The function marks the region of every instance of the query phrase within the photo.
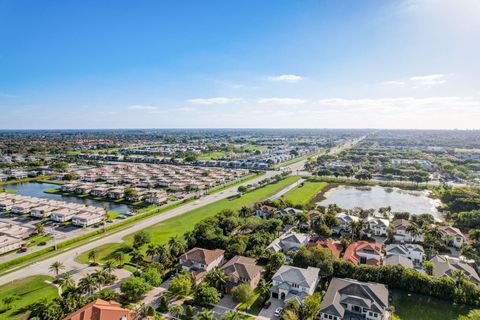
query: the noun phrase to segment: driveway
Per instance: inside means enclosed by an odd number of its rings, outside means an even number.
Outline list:
[[[225,295],[221,300],[214,308],[213,310],[216,316],[220,316],[221,317],[225,315],[227,311],[232,310],[236,309],[235,308],[238,304],[234,302],[231,296],[232,295]]]
[[[275,310],[279,307],[284,307],[284,301],[274,298],[270,298],[269,300],[271,303],[270,307],[268,309],[262,308],[258,316],[259,319],[276,319],[274,316]]]

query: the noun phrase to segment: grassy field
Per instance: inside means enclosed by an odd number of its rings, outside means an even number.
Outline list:
[[[234,181],[218,187],[212,189],[205,193],[208,194],[213,194],[224,190],[232,187],[236,185],[239,185],[254,179],[263,175],[264,175],[264,173],[261,173],[257,174],[253,174],[245,177],[238,181]]]
[[[0,319],[28,319],[28,311],[27,306],[44,298],[51,300],[58,296],[58,292],[56,287],[45,283],[45,281],[52,281],[54,278],[47,276],[34,276],[14,281],[6,285],[0,286],[0,297],[3,298],[9,296],[17,296],[18,298],[12,305],[11,309],[6,311],[6,307],[2,302],[0,305]]]
[[[295,205],[299,204],[300,205],[305,205],[311,202],[311,200],[328,184],[325,182],[313,182],[305,181],[304,184],[294,188],[283,195],[282,198],[283,199],[290,202]]]
[[[198,160],[209,160],[214,159],[221,158],[228,155],[229,153],[225,151],[212,151],[210,152],[203,153],[199,155],[198,156]]]
[[[199,222],[207,218],[212,216],[225,209],[238,209],[244,206],[250,206],[259,201],[265,200],[287,186],[297,181],[300,177],[292,176],[285,179],[277,183],[268,185],[264,187],[248,193],[239,198],[233,200],[223,199],[199,208],[195,209],[152,226],[143,230],[150,234],[152,242],[157,243],[166,243],[172,237],[177,236],[181,236],[186,232],[191,230]],[[97,248],[99,261],[108,260],[115,251],[121,250],[124,244],[114,243],[105,244]],[[88,252],[84,252],[75,259],[82,263],[88,263]],[[132,244],[134,233],[123,238],[127,244]]]
[[[395,313],[399,316],[401,320],[416,320],[420,319],[425,320],[436,320],[440,319],[445,320],[456,320],[459,315],[465,315],[469,312],[471,308],[464,306],[453,305],[451,302],[428,296],[406,292],[401,290],[391,290],[393,300],[393,304],[395,308]]]

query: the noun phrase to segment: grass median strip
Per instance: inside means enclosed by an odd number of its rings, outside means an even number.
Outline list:
[[[212,216],[225,209],[238,209],[244,206],[251,206],[256,202],[264,200],[270,197],[287,186],[300,179],[296,176],[290,176],[276,183],[272,184],[266,186],[245,194],[242,197],[231,200],[227,199],[223,199],[187,212],[183,214],[169,219],[143,230],[151,235],[151,241],[154,243],[166,243],[172,237],[177,236],[181,236],[186,232],[192,230],[197,223],[207,218]],[[133,241],[134,233],[124,237],[125,244],[115,243],[104,244],[96,249],[99,261],[103,261],[112,258],[114,252],[121,249],[126,244],[131,244]],[[88,263],[88,252],[84,252],[75,259],[79,262],[84,263]],[[126,255],[126,261],[130,258]]]

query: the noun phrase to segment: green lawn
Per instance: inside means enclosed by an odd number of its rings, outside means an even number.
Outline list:
[[[328,184],[325,182],[314,182],[306,181],[301,185],[292,189],[283,195],[282,198],[283,199],[290,202],[295,205],[299,204],[300,205],[305,205],[311,202],[311,200]]]
[[[262,309],[262,300],[260,296],[260,294],[256,288],[251,298],[246,302],[241,304],[236,308],[240,311],[246,312],[251,314],[258,315]]]
[[[203,153],[197,156],[198,160],[209,160],[214,159],[221,158],[228,155],[229,153],[225,151],[212,151],[204,153]]]
[[[150,234],[152,242],[157,243],[166,243],[172,237],[177,236],[181,236],[186,232],[191,230],[199,222],[207,218],[212,216],[225,209],[238,209],[244,206],[250,206],[259,201],[265,200],[287,186],[297,181],[301,177],[291,176],[277,183],[268,185],[264,187],[245,194],[241,197],[233,200],[223,199],[190,211],[178,216],[174,217],[155,225],[151,226],[143,230]],[[98,252],[99,262],[108,259],[116,250],[120,250],[124,244],[114,243],[105,244],[97,248]],[[76,258],[77,262],[88,263],[88,252],[84,252]],[[131,244],[133,240],[134,234],[130,234],[123,238],[126,243]]]
[[[14,302],[10,310],[7,311],[5,305],[0,302],[0,319],[28,319],[28,306],[33,303],[45,298],[48,300],[52,300],[59,295],[56,287],[45,283],[45,281],[52,281],[54,278],[47,276],[34,276],[18,280],[16,280],[6,285],[0,286],[0,297],[2,298],[14,295],[20,298]]]
[[[252,174],[245,177],[238,181],[234,181],[218,187],[212,189],[205,193],[207,194],[211,194],[219,192],[232,187],[238,185],[242,184],[246,182],[254,179],[263,175],[264,175],[264,173],[261,173],[257,174]]]
[[[27,242],[29,247],[35,246],[42,242],[47,242],[53,239],[53,237],[52,236],[40,235],[36,235],[31,237],[27,240]]]
[[[399,316],[401,320],[436,320],[440,319],[445,320],[456,320],[459,315],[465,315],[469,312],[471,308],[464,306],[460,306],[454,305],[450,302],[429,296],[407,292],[402,290],[390,290],[393,300],[392,304],[395,306],[395,313]]]

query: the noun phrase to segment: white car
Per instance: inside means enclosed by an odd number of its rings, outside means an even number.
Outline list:
[[[283,308],[279,307],[275,310],[274,316],[276,317],[280,317],[281,313],[282,315]]]

